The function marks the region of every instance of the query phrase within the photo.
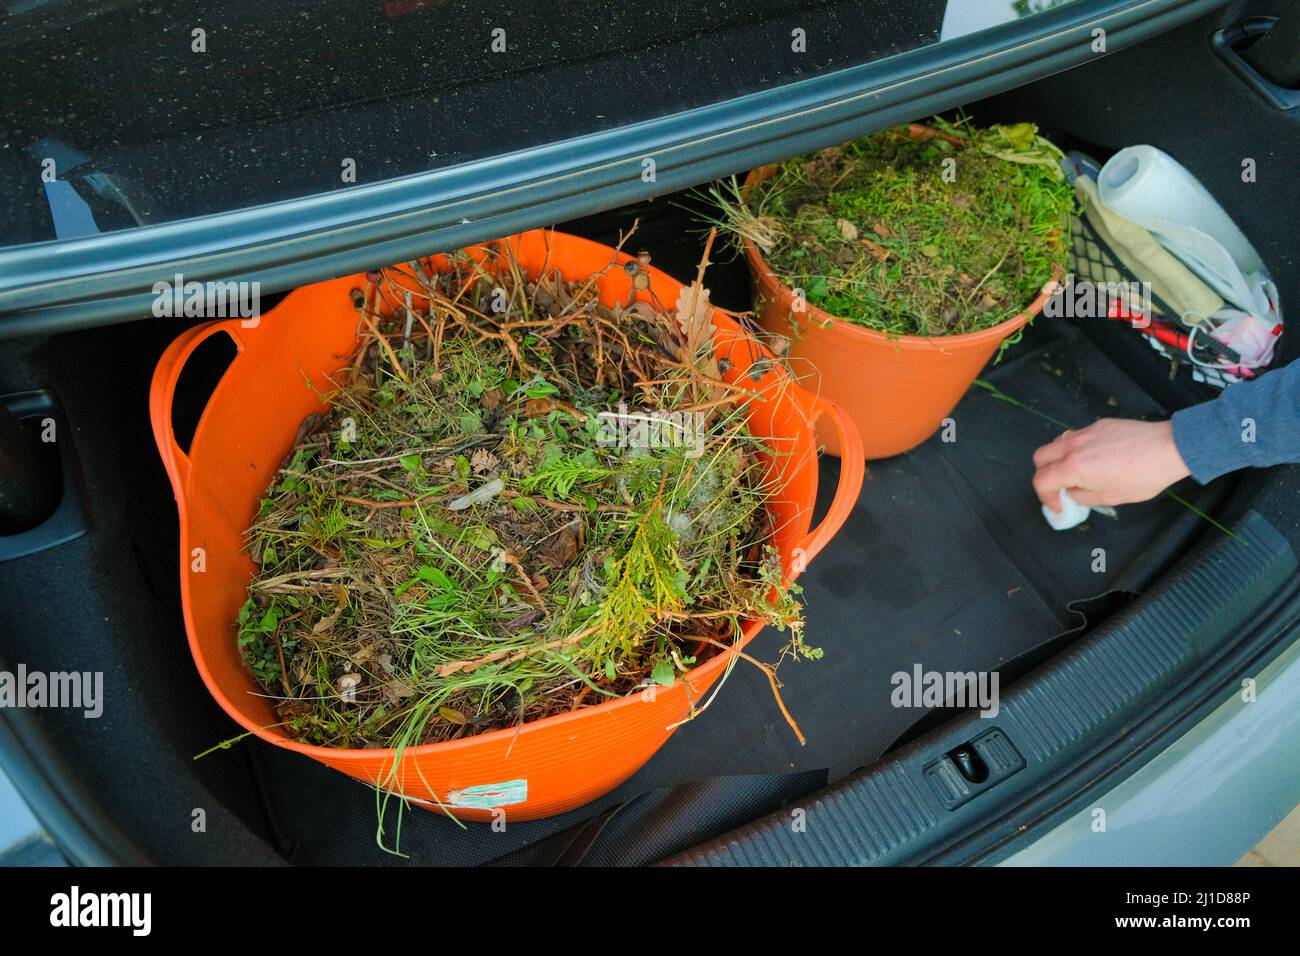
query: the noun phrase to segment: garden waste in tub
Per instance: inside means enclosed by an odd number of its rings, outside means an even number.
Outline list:
[[[751,240],[786,286],[801,289],[807,302],[853,325],[895,336],[951,336],[981,331],[1006,322],[1032,302],[1067,260],[1069,219],[1074,207],[1072,189],[1058,164],[1063,154],[1029,123],[978,129],[967,122],[953,124],[936,117],[932,127],[902,126],[765,168],[745,190],[737,183],[710,191],[719,213],[715,223],[737,241]]]
[[[800,605],[771,544],[774,518],[766,506],[774,481],[758,460],[764,442],[751,433],[743,409],[753,392],[723,384],[712,348],[711,305],[699,280],[677,301],[605,306],[596,295],[595,279],[566,283],[555,272],[532,279],[513,261],[508,244],[448,255],[446,269],[433,273],[417,263],[372,274],[357,302],[365,335],[329,393],[330,411],[307,420],[245,537],[257,568],[238,618],[238,639],[245,661],[274,703],[281,730],[305,743],[338,748],[403,748],[503,729],[675,682],[698,661],[733,647],[745,621],[761,620],[791,635],[782,657],[817,658],[820,652],[804,643]]]
[[[931,126],[909,125],[752,171],[744,181],[711,187],[712,219],[744,253],[754,278],[756,319],[765,331],[788,342],[787,362],[806,376],[807,387],[840,406],[857,426],[866,458],[885,458],[910,451],[937,431],[990,358],[1018,338],[1021,330],[1042,308],[1067,259],[1072,192],[1058,163],[1062,153],[1028,124],[982,129],[934,118]],[[819,431],[829,453],[844,456],[831,432]]]

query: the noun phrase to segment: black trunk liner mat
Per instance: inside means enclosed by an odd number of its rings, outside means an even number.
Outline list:
[[[1118,520],[1097,516],[1071,532],[1054,533],[1044,523],[1031,488],[1032,451],[1062,430],[1040,414],[1079,428],[1104,416],[1157,418],[1166,412],[1073,326],[1042,319],[985,379],[1039,415],[973,387],[954,413],[954,441],[937,436],[907,455],[871,464],[859,503],[841,532],[804,575],[808,642],[825,650],[820,662],[788,662],[780,671],[785,701],[808,739],[801,748],[779,713],[764,676],[742,661],[704,715],[682,727],[640,773],[604,799],[551,820],[507,824],[501,833],[481,823],[460,827],[434,813],[409,809],[402,820],[402,849],[414,863],[472,864],[513,857],[538,862],[533,845],[570,846],[563,832],[638,797],[665,792],[708,779],[746,776],[745,790],[759,806],[764,799],[749,781],[770,779],[769,793],[788,798],[796,781],[804,792],[871,762],[944,715],[890,704],[894,672],[998,670],[1002,686],[1083,631],[1089,611],[1107,610],[1150,580],[1207,525],[1169,498],[1122,508]],[[250,752],[281,849],[295,863],[400,863],[376,847],[376,794],[366,786],[288,752],[250,740]],[[769,630],[750,646],[758,659],[775,660],[785,637]],[[838,461],[822,463],[821,508],[834,492]],[[395,836],[396,812],[390,806],[388,842]],[[1182,490],[1207,509],[1199,489]]]

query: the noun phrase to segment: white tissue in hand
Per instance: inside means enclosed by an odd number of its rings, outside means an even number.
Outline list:
[[[1073,528],[1087,520],[1091,512],[1091,508],[1079,504],[1069,495],[1066,489],[1062,488],[1059,493],[1059,500],[1062,508],[1058,514],[1045,505],[1041,506],[1045,520],[1054,530],[1061,531]]]

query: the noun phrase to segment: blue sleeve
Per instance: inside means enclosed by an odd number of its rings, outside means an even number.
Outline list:
[[[1262,375],[1258,379],[1231,385],[1216,399],[1176,412],[1172,418],[1173,436],[1179,452],[1194,478],[1203,485],[1224,474],[1238,469],[1300,462],[1300,361]]]

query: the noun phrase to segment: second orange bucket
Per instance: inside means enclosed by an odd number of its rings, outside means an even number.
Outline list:
[[[248,329],[237,318],[194,327],[172,342],[155,369],[150,398],[154,435],[179,505],[182,607],[192,655],[208,690],[235,721],[260,739],[319,761],[366,782],[469,819],[487,820],[502,811],[512,820],[529,820],[572,809],[615,788],[648,760],[736,658],[734,651],[720,652],[669,686],[506,729],[398,751],[329,749],[305,744],[284,734],[236,646],[235,620],[255,568],[243,550],[243,535],[305,416],[326,409],[320,395],[357,346],[357,316],[349,292],[365,285],[365,276],[355,275],[300,288]],[[791,383],[768,352],[719,311],[713,316],[715,356],[730,363],[725,379],[755,392],[746,410],[751,431],[780,447],[765,463],[776,488],[768,502],[777,526],[771,541],[781,552],[786,575],[793,580],[841,527],[857,499],[863,479],[859,438],[852,424],[834,404]],[[545,267],[574,282],[596,274],[601,301],[610,306],[630,300],[676,302],[682,285],[651,267],[649,289],[633,290],[631,277],[621,266],[631,258],[602,245],[554,232],[535,231],[509,238],[521,267],[534,277]],[[239,352],[211,396],[186,453],[172,434],[171,406],[186,361],[204,340],[222,333],[231,337]],[[818,478],[813,422],[828,417],[839,446],[859,464],[842,468],[834,500],[819,526],[812,525]],[[746,624],[740,646],[758,634],[761,623]]]
[[[885,458],[911,450],[936,432],[1001,344],[1041,311],[1049,296],[1043,291],[1023,312],[993,327],[965,334],[936,337],[907,335],[893,336],[848,322],[805,302],[797,311],[793,291],[775,274],[752,240],[745,239],[744,246],[758,300],[758,322],[767,331],[790,340],[789,363],[804,386],[842,407],[857,427],[866,459]],[[851,451],[841,446],[832,432],[820,427],[817,434],[831,454],[848,457]],[[745,190],[774,173],[772,166],[751,171],[745,182]],[[941,136],[936,130],[913,124],[912,137]]]

